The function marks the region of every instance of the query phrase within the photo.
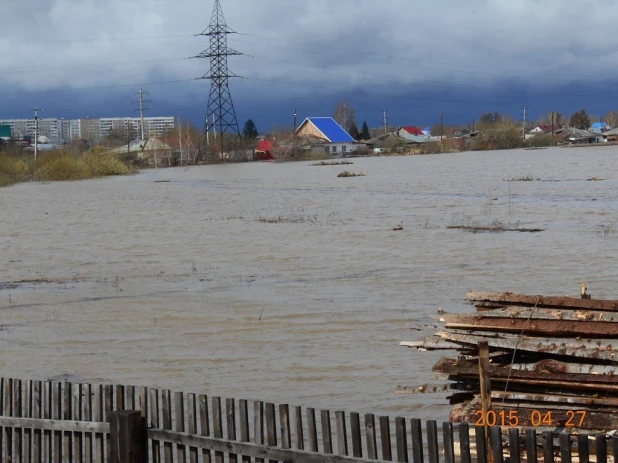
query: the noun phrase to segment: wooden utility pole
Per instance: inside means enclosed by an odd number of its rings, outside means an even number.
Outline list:
[[[443,137],[443,110],[441,110],[440,113],[440,140],[442,143]]]
[[[491,443],[489,438],[488,419],[488,413],[491,409],[491,385],[489,369],[489,346],[487,341],[481,341],[478,345],[479,377],[480,387],[481,409],[484,427],[484,431],[487,453],[488,463],[493,463],[493,455],[491,449]]]

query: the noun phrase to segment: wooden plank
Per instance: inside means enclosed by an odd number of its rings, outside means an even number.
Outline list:
[[[281,444],[282,448],[291,448],[291,434],[289,412],[289,406],[286,404],[279,405],[279,409]]]
[[[570,436],[569,433],[561,432],[559,435],[560,455],[560,459],[561,463],[572,463],[572,457]]]
[[[112,385],[108,384],[103,387],[104,394],[103,398],[104,402],[104,407],[103,420],[108,423],[109,420],[109,414],[114,410],[114,406],[113,395],[114,389]],[[111,449],[111,443],[109,435],[103,435],[104,449],[106,457],[109,458],[110,453]]]
[[[115,388],[115,395],[116,401],[114,410],[119,411],[126,410],[125,391],[125,386],[123,385],[116,385]]]
[[[265,406],[266,431],[267,439],[267,445],[271,447],[277,447],[277,430],[275,409],[275,405],[272,403],[266,403]],[[276,460],[269,460],[269,463],[276,463]]]
[[[107,416],[110,424],[110,439],[111,451],[109,457],[109,463],[141,463],[147,461],[147,442],[144,438],[147,429],[144,422],[140,411],[135,411],[122,410],[112,412]]]
[[[318,440],[317,427],[314,408],[306,408],[307,422],[307,427],[309,451],[314,452],[318,452]]]
[[[376,432],[375,422],[375,418],[374,414],[365,414],[365,431],[367,450],[367,455],[368,459],[374,460],[378,460]]]
[[[494,463],[504,463],[503,450],[502,438],[502,434],[501,427],[497,426],[492,426],[494,427],[489,428],[490,442],[492,454],[492,459]]]
[[[126,386],[126,410],[138,410],[136,406],[135,397],[135,388],[136,387],[130,385]]]
[[[199,410],[200,418],[200,435],[207,437],[210,435],[209,412],[208,403],[208,399],[207,395],[201,394],[198,397]],[[202,456],[204,463],[211,463],[211,454],[210,450],[203,448],[202,451]]]
[[[24,409],[21,417],[32,418],[32,410],[33,406],[32,401],[32,389],[33,387],[31,379],[24,381],[24,396],[23,405]],[[33,428],[27,428],[23,430],[23,451],[24,459],[27,463],[32,461],[32,448]]]
[[[550,354],[563,357],[570,357],[601,360],[618,363],[618,343],[615,339],[599,340],[554,339],[550,341],[533,337],[492,337],[483,335],[465,334],[456,333],[449,331],[436,334],[450,341],[473,346],[486,340],[491,348],[515,350],[540,354]]]
[[[53,419],[57,421],[62,421],[62,383],[58,382],[52,383],[53,393],[52,406],[53,404]],[[62,463],[63,459],[63,443],[62,439],[63,435],[62,431],[56,430],[53,432],[54,440],[54,459],[55,463]]]
[[[158,439],[162,441],[176,443],[181,443],[187,446],[209,447],[217,452],[231,452],[258,458],[266,458],[273,461],[277,461],[293,463],[314,463],[318,461],[326,463],[375,463],[374,461],[339,455],[320,455],[316,456],[314,453],[293,449],[286,449],[251,443],[235,442],[231,442],[227,440],[210,437],[195,436],[188,434],[181,434],[171,431],[149,429],[148,436],[152,439]]]
[[[73,398],[73,385],[68,382],[63,383],[63,417],[64,421],[72,419]],[[64,447],[63,451],[65,460],[74,461],[73,448],[73,433],[69,431],[63,433],[63,441]]]
[[[161,428],[165,430],[172,430],[172,411],[171,394],[170,390],[161,390],[162,418]],[[173,463],[173,444],[169,442],[165,442],[163,446],[163,458],[166,463]]]
[[[175,430],[178,432],[184,433],[185,431],[184,414],[185,416],[184,399],[184,392],[176,392],[174,395],[174,402],[175,424]],[[185,463],[187,458],[186,447],[181,444],[177,444],[177,458],[179,463]]]
[[[401,417],[395,417],[395,432],[396,440],[397,458],[397,462],[402,463],[408,463],[408,452],[407,437],[406,422],[405,418]]]
[[[323,453],[329,454],[333,454],[332,441],[331,427],[330,418],[330,410],[321,410],[321,425],[322,435],[323,449]]]
[[[221,399],[218,397],[212,397],[212,410],[213,430],[213,434],[215,438],[223,439],[223,423],[222,418]],[[224,452],[215,452],[215,463],[224,463]]]
[[[357,458],[362,458],[362,443],[361,432],[360,417],[358,413],[352,412],[350,415],[350,426],[352,445],[352,455]]]
[[[598,311],[571,309],[543,308],[537,307],[508,306],[502,308],[467,314],[465,316],[474,316],[483,319],[493,318],[516,319],[524,319],[564,321],[599,322],[614,323],[618,322],[618,312]],[[441,314],[440,320],[457,322],[456,314]]]
[[[537,455],[537,439],[536,430],[532,428],[528,428],[525,432],[526,457],[527,463],[537,463],[538,460]]]
[[[521,461],[520,449],[519,440],[519,429],[515,428],[508,429],[509,445],[509,462],[517,463]]]
[[[59,419],[45,419],[23,418],[0,417],[0,425],[5,427],[26,428],[38,428],[45,431],[72,432],[92,432],[109,433],[109,423],[78,421]]]
[[[614,460],[614,462],[618,462],[618,436],[615,436],[615,435],[611,437],[612,448],[612,452]]]
[[[43,417],[42,413],[44,405],[43,398],[43,386],[42,381],[33,381],[33,407],[32,418],[37,419],[42,419]],[[43,449],[42,430],[39,428],[35,428],[33,432],[33,461],[36,463],[42,463],[44,456]]]
[[[157,389],[152,388],[147,392],[149,392],[150,413],[150,427],[154,429],[160,429],[161,424],[159,408],[159,395]],[[153,463],[160,463],[161,459],[161,453],[160,442],[152,439],[151,444],[151,448],[150,450]]]
[[[22,381],[19,379],[13,379],[13,417],[22,417],[23,410],[22,405]],[[23,454],[23,428],[18,428],[13,430],[14,446],[13,444],[14,461],[21,462]]]
[[[196,395],[190,392],[187,396],[187,408],[188,430],[188,434],[198,435],[197,416],[197,406]],[[189,450],[189,459],[190,463],[198,463],[199,454],[198,452],[198,448],[192,446]]]
[[[605,406],[618,408],[618,398],[600,398],[584,396],[572,396],[557,394],[544,394],[536,393],[514,392],[508,392],[492,391],[491,396],[496,399],[507,401],[528,402],[538,402],[574,405],[597,406]]]
[[[471,463],[470,433],[470,431],[468,423],[459,423],[458,427],[459,429],[460,459],[461,463]],[[422,463],[422,453],[419,462],[415,461],[414,463]],[[519,463],[520,460],[516,460],[512,463]]]
[[[522,305],[544,307],[570,308],[579,309],[615,311],[618,310],[618,301],[614,300],[607,300],[585,299],[569,297],[560,297],[529,295],[525,295],[509,293],[496,293],[477,291],[472,291],[467,293],[467,303],[476,304],[485,302],[498,303],[503,303],[506,305]]]
[[[439,463],[439,452],[438,437],[437,422],[434,420],[429,420],[426,422],[427,434],[427,446],[429,463]]]
[[[578,434],[577,437],[577,444],[579,463],[590,463],[589,454],[589,450],[588,435],[584,434]]]
[[[606,435],[599,433],[595,435],[595,443],[596,463],[607,463],[608,460],[607,455],[607,446]]]
[[[526,370],[514,365],[512,369],[498,366],[490,366],[489,374],[492,382],[504,382],[508,379],[512,382],[536,381],[540,384],[554,383],[568,387],[578,387],[582,389],[592,387],[607,390],[616,390],[616,381],[618,377],[614,375],[594,374],[580,374],[569,372],[561,373],[559,367],[562,362],[546,361],[538,361],[536,369]],[[434,365],[433,371],[451,375],[455,375],[463,379],[474,378],[478,379],[478,368],[474,362],[443,358]]]
[[[103,385],[97,385],[94,390],[93,413],[93,418],[95,422],[104,422],[104,400],[105,391]],[[105,434],[101,433],[96,433],[94,437],[95,439],[94,445],[95,457],[95,461],[98,463],[103,463],[105,460],[105,452],[106,448],[105,439]]]
[[[488,412],[492,408],[491,391],[491,385],[489,361],[489,345],[487,341],[483,339],[478,344],[478,373],[480,389],[480,396],[482,416],[487,418]],[[491,449],[492,449],[490,441],[491,436],[488,427],[488,421],[486,418],[483,423],[485,427],[485,432],[486,446],[491,462]]]
[[[82,410],[83,408],[82,419],[85,421],[93,421],[93,416],[92,412],[93,386],[90,384],[84,384],[83,387]],[[84,434],[84,461],[87,463],[94,463],[94,452],[93,447],[94,439],[94,433],[89,432]]]
[[[454,443],[453,434],[453,427],[452,423],[448,422],[443,422],[443,443],[444,451],[445,463],[455,463]]]
[[[73,387],[73,393],[72,418],[75,421],[84,421],[82,406],[82,400],[84,392],[84,384],[75,384]],[[83,442],[84,444],[84,434],[80,432],[74,432],[73,437],[73,453],[75,462],[80,462],[84,461]]]
[[[552,431],[543,431],[543,455],[544,463],[554,463],[553,444],[553,435]]]
[[[227,437],[229,441],[235,441],[237,437],[236,432],[236,423],[235,400],[227,398],[226,401],[226,415],[227,433]],[[229,463],[237,463],[238,459],[237,455],[233,453],[228,454]]]
[[[382,452],[382,460],[387,461],[392,461],[392,448],[391,439],[390,422],[388,416],[379,416],[380,429],[380,433]]]
[[[347,432],[346,426],[345,411],[335,411],[336,429],[337,439],[338,455],[348,455],[348,451]]]
[[[6,384],[6,378],[0,378],[0,415],[6,415],[5,409],[6,410],[5,406]],[[5,430],[0,424],[0,461],[8,460],[8,456],[4,453],[5,447],[4,443],[5,439]]]
[[[447,318],[460,320],[456,322],[446,322],[445,328],[450,329],[484,331],[503,333],[519,333],[530,336],[561,337],[578,336],[598,338],[610,338],[618,336],[618,324],[591,321],[587,322],[572,320],[517,319],[501,318],[477,318],[473,315],[468,316],[459,315]]]
[[[259,445],[264,444],[264,403],[260,401],[254,401],[254,443]],[[258,463],[264,463],[264,459],[256,457],[255,462]]]
[[[243,442],[250,442],[250,430],[249,419],[248,402],[244,398],[239,401],[239,419],[240,441]],[[242,455],[242,463],[251,463],[251,456]]]
[[[296,448],[303,451],[305,447],[304,442],[304,436],[303,419],[302,408],[299,406],[295,406],[295,424],[296,444]]]

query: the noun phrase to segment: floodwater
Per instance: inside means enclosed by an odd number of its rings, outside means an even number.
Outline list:
[[[25,184],[0,190],[0,324],[0,375],[32,379],[67,378],[79,381],[113,382],[325,408],[446,420],[449,408],[445,395],[396,396],[396,386],[438,382],[430,368],[443,353],[413,351],[397,346],[401,340],[419,340],[436,330],[438,308],[458,313],[473,309],[463,303],[467,291],[472,289],[558,295],[577,294],[583,280],[594,298],[618,298],[618,231],[618,147],[597,147],[358,159],[350,166],[309,166],[308,162],[283,164],[259,163],[151,170],[135,176],[65,183]],[[497,220],[505,224],[547,229],[539,233],[470,233],[446,228],[450,225],[490,224]],[[336,178],[342,170],[366,173],[366,177]],[[507,178],[527,176],[540,180],[506,182]]]

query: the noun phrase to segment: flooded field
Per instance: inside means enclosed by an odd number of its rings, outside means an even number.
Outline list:
[[[356,159],[348,166],[311,166],[307,163],[222,165],[147,171],[135,176],[67,183],[26,184],[0,190],[0,253],[1,375],[37,379],[59,378],[155,386],[238,398],[446,420],[449,408],[444,395],[395,396],[395,387],[434,381],[431,366],[442,355],[399,348],[399,340],[419,340],[434,330],[438,308],[457,313],[469,310],[462,302],[469,289],[577,296],[583,280],[594,298],[618,298],[618,147],[526,150],[409,157]],[[452,225],[498,224],[546,229],[538,233],[471,233],[446,228]],[[336,178],[344,170],[367,174],[356,178]]]

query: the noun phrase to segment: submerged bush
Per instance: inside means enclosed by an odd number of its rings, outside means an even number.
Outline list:
[[[32,172],[31,167],[25,158],[7,155],[0,155],[0,186],[7,186],[24,181],[31,177]]]
[[[100,148],[92,148],[82,156],[82,160],[88,167],[90,172],[90,176],[95,177],[99,177],[117,175],[126,175],[130,173],[126,164],[122,162],[117,154],[108,151]]]
[[[90,171],[86,163],[82,160],[70,154],[61,152],[52,152],[44,154],[40,157],[37,163],[37,168],[35,176],[37,180],[46,181],[75,180],[84,179],[90,177]]]

